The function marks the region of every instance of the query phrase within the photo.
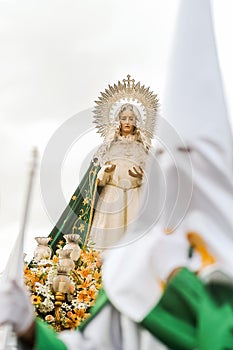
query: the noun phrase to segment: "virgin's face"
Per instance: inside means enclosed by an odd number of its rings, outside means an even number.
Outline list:
[[[136,119],[134,114],[132,111],[126,110],[121,113],[119,118],[120,120],[121,128],[121,132],[123,136],[126,136],[130,134],[133,134],[134,128],[136,125]]]

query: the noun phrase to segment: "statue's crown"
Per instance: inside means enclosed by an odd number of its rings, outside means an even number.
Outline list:
[[[124,86],[129,89],[132,88],[130,89],[134,89],[135,85],[134,82],[135,84],[135,79],[130,79],[131,77],[132,76],[128,74],[127,77],[127,79],[123,79]]]

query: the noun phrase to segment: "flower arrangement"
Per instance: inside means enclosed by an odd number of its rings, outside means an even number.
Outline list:
[[[98,292],[101,287],[101,264],[100,253],[93,249],[88,248],[81,249],[79,257],[66,274],[66,276],[62,275],[58,283],[59,288],[56,290],[54,282],[59,275],[61,266],[58,255],[54,255],[52,259],[33,259],[31,263],[25,265],[24,276],[24,282],[31,295],[31,301],[35,308],[35,316],[45,321],[49,324],[57,331],[68,329],[72,330],[78,327],[81,322],[86,319],[89,315],[90,308],[95,302]],[[65,286],[68,289],[60,289]]]

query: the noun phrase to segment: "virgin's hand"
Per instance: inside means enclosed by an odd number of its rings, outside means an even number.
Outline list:
[[[143,169],[139,166],[133,166],[133,168],[128,170],[129,175],[135,178],[137,178],[142,179],[143,175]]]
[[[114,171],[116,167],[116,165],[115,164],[111,164],[107,166],[104,171],[107,173],[110,173]]]
[[[25,291],[16,281],[11,281],[4,283],[0,283],[0,326],[6,324],[11,324],[16,334],[20,336],[24,335],[32,325],[34,320],[34,313],[33,308]]]
[[[97,175],[98,180],[101,181],[103,180],[105,173],[110,173],[114,171],[116,167],[116,165],[114,164],[105,164],[107,165],[103,165],[101,169],[99,171]]]

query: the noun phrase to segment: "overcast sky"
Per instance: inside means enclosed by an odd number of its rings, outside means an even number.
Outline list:
[[[88,109],[87,114],[99,94],[108,85],[122,79],[129,73],[137,80],[142,82],[158,94],[163,106],[163,93],[169,59],[169,53],[179,0],[120,0],[116,1],[102,0],[66,0],[14,1],[0,0],[0,108],[1,128],[0,133],[1,141],[0,210],[0,270],[2,269],[21,225],[24,199],[28,174],[30,153],[33,146],[38,146],[41,160],[45,148],[57,129],[74,115]],[[219,55],[229,110],[229,115],[233,116],[233,58],[231,34],[233,30],[232,14],[233,10],[232,0],[213,0],[213,10]],[[84,158],[100,141],[93,130],[81,137],[81,143],[72,146],[62,166],[62,187],[67,200],[78,184],[80,167],[85,168]],[[29,253],[36,247],[32,237],[40,235],[48,235],[54,223],[47,214],[41,196],[39,176],[40,161],[36,177],[25,249]]]

